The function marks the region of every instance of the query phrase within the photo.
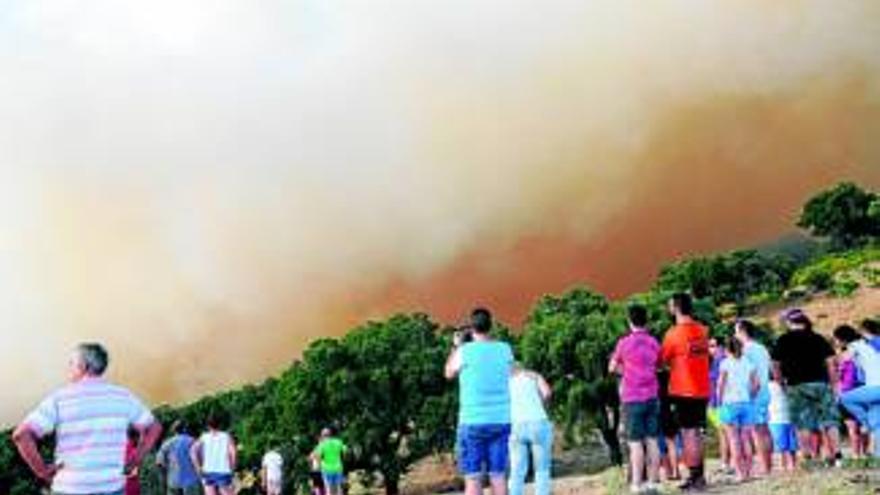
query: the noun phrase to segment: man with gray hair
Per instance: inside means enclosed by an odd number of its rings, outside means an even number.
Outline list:
[[[161,427],[141,401],[125,388],[109,383],[102,378],[109,361],[107,351],[98,343],[86,343],[78,345],[69,362],[68,384],[52,393],[34,409],[14,431],[13,438],[19,452],[36,476],[51,485],[52,493],[58,495],[116,495],[122,493],[125,483],[125,474],[140,463],[161,435]],[[53,432],[56,436],[55,459],[54,464],[46,464],[38,449],[37,440]],[[140,433],[134,461],[127,466],[125,462],[128,427],[133,427]]]

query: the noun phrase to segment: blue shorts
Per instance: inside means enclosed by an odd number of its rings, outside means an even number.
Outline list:
[[[333,488],[342,486],[345,480],[344,473],[331,473],[323,472],[322,477],[325,487],[333,487]]]
[[[488,424],[486,425],[459,425],[457,434],[458,466],[461,473],[465,478],[480,477],[486,472],[491,477],[499,477],[506,476],[509,459],[509,440],[511,429],[510,424]]]
[[[233,481],[233,475],[228,473],[206,473],[208,472],[202,474],[202,481],[205,486],[214,487],[227,487],[232,485]]]
[[[769,424],[769,429],[773,438],[774,448],[775,451],[783,453],[796,453],[798,449],[798,442],[795,428],[793,424],[787,423],[789,424]]]
[[[723,404],[720,408],[720,420],[724,425],[741,427],[755,425],[754,412],[754,408],[751,402],[736,402],[738,403]]]
[[[753,403],[753,424],[758,425],[764,425],[768,424],[769,418],[769,399],[759,396]]]

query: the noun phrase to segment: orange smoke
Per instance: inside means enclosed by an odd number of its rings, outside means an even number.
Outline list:
[[[492,239],[486,240],[434,276],[417,282],[395,281],[378,298],[376,314],[402,308],[425,308],[450,322],[461,318],[476,303],[490,305],[510,324],[519,324],[539,296],[563,290],[575,284],[586,284],[610,296],[619,298],[648,288],[662,265],[686,256],[754,246],[773,241],[794,230],[800,208],[812,194],[843,179],[855,180],[869,187],[880,187],[880,158],[877,145],[869,142],[867,137],[880,129],[880,103],[872,99],[873,81],[858,73],[817,81],[784,96],[737,95],[686,102],[668,110],[652,128],[657,129],[634,160],[641,164],[624,191],[604,190],[603,195],[625,194],[630,200],[614,212],[598,231],[585,240],[576,227],[565,230],[566,211],[556,211],[542,228],[550,234],[522,236],[512,247],[496,247]]]

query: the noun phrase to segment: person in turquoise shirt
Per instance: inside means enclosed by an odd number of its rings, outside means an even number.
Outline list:
[[[458,467],[465,480],[465,495],[476,495],[482,492],[482,478],[486,472],[489,477],[493,495],[507,495],[506,473],[509,461],[509,438],[511,430],[510,379],[514,360],[511,348],[507,343],[496,341],[489,336],[492,326],[492,315],[486,308],[477,308],[471,312],[470,333],[473,340],[465,342],[465,334],[457,333],[453,343],[454,347],[446,363],[445,374],[448,379],[459,379],[459,410],[457,440]]]

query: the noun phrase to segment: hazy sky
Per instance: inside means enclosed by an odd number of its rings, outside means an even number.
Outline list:
[[[82,338],[105,341],[114,355],[113,374],[153,400],[179,398],[263,376],[292,360],[310,337],[337,334],[359,319],[398,309],[423,308],[451,320],[477,301],[489,303],[514,322],[537,295],[581,280],[618,296],[645,286],[663,260],[689,252],[742,246],[776,237],[790,226],[797,208],[811,192],[845,177],[880,186],[880,49],[880,4],[871,0],[846,2],[560,1],[214,1],[10,0],[0,7],[0,198],[0,421],[16,420],[34,400],[62,381],[67,350]]]

